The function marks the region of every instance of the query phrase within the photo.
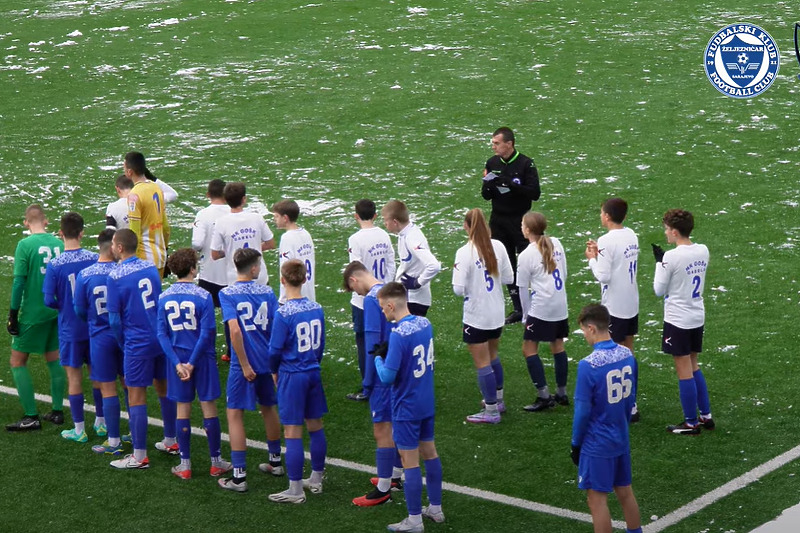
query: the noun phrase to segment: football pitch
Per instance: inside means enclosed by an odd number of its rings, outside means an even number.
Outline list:
[[[479,409],[480,396],[469,354],[461,340],[461,301],[451,291],[452,259],[464,241],[463,214],[471,207],[489,208],[478,190],[491,132],[504,124],[516,130],[518,150],[535,159],[542,181],[542,199],[533,206],[549,218],[548,233],[562,239],[570,270],[566,284],[572,330],[580,307],[600,297],[583,255],[585,240],[600,236],[599,203],[619,195],[631,204],[627,224],[639,234],[640,335],[636,339],[642,421],[631,428],[634,485],[646,531],[674,533],[748,532],[798,502],[800,392],[796,384],[796,321],[800,296],[796,266],[800,233],[799,138],[796,111],[800,89],[791,33],[800,10],[796,3],[734,0],[729,2],[481,1],[348,1],[4,0],[0,5],[0,248],[0,302],[10,301],[12,260],[26,204],[43,203],[55,232],[61,212],[76,209],[87,221],[86,236],[98,234],[126,151],[142,151],[152,172],[176,188],[180,197],[169,208],[174,248],[189,246],[192,222],[211,178],[246,182],[251,207],[262,212],[281,197],[297,199],[317,250],[317,298],[326,310],[329,343],[322,369],[330,411],[325,421],[330,457],[324,492],[299,506],[271,504],[265,495],[286,488],[286,478],[263,477],[255,467],[267,457],[262,447],[248,451],[248,494],[225,493],[205,473],[208,462],[204,437],[193,439],[194,478],[186,482],[168,474],[176,459],[152,452],[149,471],[116,472],[88,445],[64,441],[49,422],[36,434],[0,433],[3,464],[0,531],[237,531],[379,531],[406,515],[401,493],[388,505],[362,510],[349,502],[370,488],[365,468],[374,464],[374,443],[367,406],[344,399],[358,384],[348,296],[339,290],[349,235],[357,230],[351,208],[362,197],[405,200],[445,269],[433,282],[437,401],[436,442],[444,467],[446,523],[425,525],[429,531],[591,531],[587,507],[568,454],[573,410],[562,406],[540,415],[521,411],[535,396],[521,354],[521,325],[506,327],[501,344],[508,412],[499,426],[469,427],[463,418]],[[672,360],[660,352],[662,302],[653,295],[651,243],[664,244],[661,215],[676,206],[695,213],[693,240],[708,245],[711,257],[706,284],[706,332],[702,360],[717,429],[695,438],[668,435],[663,427],[682,418]],[[733,22],[752,22],[770,32],[781,51],[781,72],[772,87],[756,99],[736,100],[717,93],[703,73],[703,49],[716,30]],[[7,363],[0,364],[0,418],[4,424],[21,415]],[[575,333],[567,341],[571,389],[578,360],[591,350]],[[49,394],[45,365],[35,356],[30,362],[37,393]],[[261,420],[253,412],[245,420],[249,439],[263,439]],[[266,252],[267,265],[274,280],[278,256]],[[545,348],[541,353],[552,382],[552,358]],[[150,427],[149,444],[160,438],[160,429]],[[621,511],[611,497],[613,518],[621,520]],[[148,414],[161,417],[154,396]]]

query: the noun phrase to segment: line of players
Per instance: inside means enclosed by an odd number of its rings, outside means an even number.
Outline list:
[[[524,289],[520,292],[525,295],[532,294],[533,301],[526,303],[526,307],[530,306],[531,311],[526,326],[524,351],[526,355],[526,359],[533,380],[539,390],[539,397],[533,405],[527,406],[526,410],[536,411],[551,407],[556,403],[568,403],[565,390],[566,382],[566,355],[563,351],[563,340],[559,346],[558,342],[569,332],[564,329],[566,326],[566,299],[563,289],[566,278],[566,267],[563,250],[557,239],[551,239],[543,235],[546,225],[544,217],[536,213],[530,213],[523,218],[523,232],[530,242],[537,245],[531,247],[521,256],[519,274],[519,286]],[[502,400],[502,368],[497,357],[497,346],[502,325],[496,328],[488,327],[478,327],[482,324],[474,325],[470,324],[468,320],[477,316],[482,317],[487,317],[493,314],[489,312],[485,302],[480,301],[481,290],[492,294],[494,286],[508,281],[510,267],[504,248],[495,241],[490,241],[488,228],[480,210],[472,210],[467,215],[464,228],[468,231],[470,242],[459,250],[454,271],[453,283],[456,293],[465,296],[465,315],[464,338],[469,346],[478,371],[479,381],[484,398],[485,408],[479,413],[468,417],[469,422],[487,422],[494,423],[499,422],[499,414],[504,408]],[[408,309],[419,315],[424,315],[431,302],[428,283],[439,270],[438,263],[430,252],[424,237],[416,226],[409,222],[407,208],[400,202],[392,201],[384,207],[382,212],[385,226],[391,231],[399,234],[400,240],[398,247],[401,259],[400,267],[396,275],[408,291]],[[140,446],[136,435],[142,431],[133,431],[135,427],[143,420],[146,428],[146,410],[143,418],[135,415],[139,407],[143,407],[139,402],[139,392],[143,396],[143,389],[150,383],[145,379],[139,379],[137,370],[129,380],[128,385],[132,392],[130,402],[131,412],[131,425],[134,443],[134,453],[122,460],[114,461],[115,466],[126,468],[142,468],[147,466],[145,447]],[[219,423],[217,419],[215,424],[216,413],[207,405],[209,401],[213,407],[213,401],[206,399],[200,398],[203,403],[206,429],[209,434],[209,444],[212,448],[212,476],[216,470],[218,475],[230,469],[230,464],[222,460],[219,454],[219,438],[212,439],[210,435],[219,433]],[[550,396],[544,377],[543,369],[537,355],[538,349],[538,342],[550,342],[556,359],[557,384],[559,388],[554,398]],[[602,283],[604,270],[603,260],[604,256],[613,257],[613,248],[607,241],[604,246],[602,237],[598,243],[591,242],[587,244],[586,256],[590,258],[590,265],[598,278]],[[179,408],[178,418],[179,440],[181,434],[185,434],[187,451],[185,460],[182,456],[182,463],[173,469],[174,473],[182,477],[191,477],[191,466],[188,462],[188,407],[185,400]],[[688,243],[681,241],[688,241],[688,235],[691,230],[691,225],[687,229],[686,212],[672,213],[682,219],[670,226],[668,219],[670,212],[664,219],[667,237],[669,242],[674,242],[679,245]],[[602,222],[610,229],[609,234],[603,237],[609,237],[617,230],[621,229],[621,223],[624,218],[624,210],[619,217],[619,205],[616,200],[605,203],[601,213]],[[706,428],[713,427],[713,421],[710,417],[710,408],[700,408],[702,418],[698,422],[695,407],[694,412],[694,422],[688,414],[685,422],[677,426],[671,426],[673,432],[692,434],[699,432],[698,423],[702,423]],[[309,429],[311,433],[312,463],[312,477],[305,481],[305,486],[314,491],[314,486],[318,485],[321,492],[321,468],[317,469],[314,464],[314,434],[321,431],[321,415],[317,418],[309,418]],[[124,243],[129,234],[125,232],[121,232],[112,238],[111,246],[114,250],[113,254],[124,262],[132,259],[139,241],[134,242],[132,251],[130,242]],[[199,357],[199,352],[188,348],[202,345],[205,343],[184,343],[183,349],[188,350],[188,357],[187,361],[175,363],[176,373],[181,379],[188,379]],[[188,326],[192,323],[187,310],[184,317],[189,321],[182,324],[176,322],[182,315],[183,308],[179,304],[173,304],[172,315],[173,320],[169,322],[170,328],[163,329],[164,318],[161,319],[162,326],[161,333],[167,333],[159,338],[163,340],[170,337],[169,332],[189,330]],[[187,271],[186,264],[191,262],[188,258],[191,254],[181,254],[175,253],[176,268],[172,271],[179,276],[180,280],[184,284],[193,280],[197,268],[190,265]],[[157,276],[149,278],[144,277],[139,280],[136,287],[139,291],[140,298],[146,310],[148,302],[154,304],[154,300],[147,300],[151,295],[155,297],[152,292],[157,280],[160,288],[160,280]],[[240,452],[244,456],[244,445],[240,451],[233,446],[234,432],[232,428],[232,448],[234,455],[234,476],[227,480],[221,480],[220,484],[225,488],[230,488],[238,483],[240,488],[244,478],[243,456],[240,467],[236,467],[236,453]],[[252,279],[257,279],[264,270],[261,266],[263,262],[263,256],[254,250],[250,250],[252,259],[256,264],[250,265],[251,279],[246,281],[240,278],[242,274],[236,261],[232,261],[237,268],[237,278],[235,283],[246,282],[252,283]],[[279,457],[280,445],[278,439],[271,438],[278,427],[277,421],[271,422],[272,415],[268,412],[264,414],[269,439],[274,443],[277,439],[277,448],[278,454],[271,454],[271,462],[263,466],[267,472],[272,468],[279,468],[280,460],[274,461],[275,456]],[[373,203],[372,205],[372,213],[366,212],[358,212],[359,206],[357,206],[357,218],[362,225],[362,230],[358,233],[372,233],[383,238],[386,234],[371,224],[375,214]],[[73,440],[87,439],[82,426],[82,419],[79,423],[75,415],[76,411],[82,411],[83,396],[75,399],[76,403],[80,400],[80,408],[72,405],[72,396],[70,399],[73,410],[73,418],[77,426],[72,430],[66,431],[64,436]],[[291,501],[298,502],[305,499],[302,489],[302,485],[298,488],[296,483],[289,490],[277,495],[272,495],[276,501]],[[295,427],[285,422],[287,433],[287,467],[290,471],[290,480],[295,483],[300,480],[292,480],[291,469],[288,458],[290,454],[289,440],[294,440],[294,429],[299,430],[299,437],[302,437],[302,417]],[[383,447],[383,464],[388,456],[384,451],[389,446],[380,446],[385,443],[386,429],[380,430],[379,426],[386,421],[374,420],[376,428],[375,432],[379,452]],[[289,229],[296,229],[287,226],[287,222],[296,224],[297,214],[282,214],[273,206],[278,227],[283,227]],[[119,309],[119,313],[109,312],[111,330],[118,332],[122,323],[129,327],[129,320],[121,320],[115,324],[113,317],[124,312],[125,308],[112,307],[113,298],[109,298],[109,309]],[[74,231],[69,230],[69,220],[66,225],[62,224],[62,230],[65,240],[65,252],[75,250]],[[632,254],[634,249],[628,246],[624,255],[628,259],[633,258],[632,267],[629,260],[627,275],[631,279],[629,283],[635,285],[636,257]],[[385,261],[389,250],[393,250],[389,241],[388,247],[371,245],[366,247],[364,256],[379,255],[372,252],[383,249],[384,255],[381,259]],[[705,262],[695,260],[692,264],[693,280],[695,280],[699,274],[704,273],[707,262],[707,249]],[[393,257],[390,262],[372,263],[372,271],[376,274],[389,274],[388,263],[394,264]],[[391,483],[396,481],[379,474],[379,479],[375,482],[380,485],[375,490],[382,493],[380,498],[386,498],[390,490],[379,490],[385,487],[385,480]],[[244,212],[241,208],[244,204],[244,188],[242,184],[240,194],[238,192],[239,204],[228,199],[229,195],[225,195],[233,213],[237,206],[241,209],[237,212]],[[424,457],[426,457],[426,438],[425,428],[417,428],[418,443]],[[74,354],[68,353],[61,356],[67,361],[68,374],[72,373],[77,365],[78,371],[78,383],[80,376],[80,364],[74,365],[75,361],[70,359]],[[145,370],[143,373],[147,376],[151,375],[158,377],[159,371],[153,367],[157,366],[154,360],[142,365]],[[374,380],[371,388],[367,378],[371,373],[369,363],[365,369],[365,387],[362,393],[371,396],[374,390]],[[241,328],[233,328],[240,330],[233,335],[231,344],[235,347],[240,344],[243,348],[237,353],[248,353],[241,340],[237,335],[241,336]],[[160,444],[162,448],[170,451],[180,448],[183,453],[183,447],[177,446],[166,437]],[[271,233],[262,233],[261,241],[262,249],[268,249],[272,237]],[[350,238],[350,246],[351,260],[358,251],[359,239]],[[690,367],[694,381],[693,385],[699,393],[701,386],[697,382],[699,369]],[[162,342],[162,346],[172,363],[179,359],[174,353],[170,356],[170,345]],[[432,353],[429,353],[425,358],[421,358],[417,370],[427,367],[426,358],[430,359],[430,366],[432,371]],[[350,290],[359,293],[353,286],[353,276],[349,276],[345,272],[345,285]],[[441,509],[434,506],[433,510],[426,508],[430,517],[440,516],[442,520]],[[226,256],[225,250],[212,250],[212,257],[217,260]],[[607,294],[612,294],[616,292],[608,289],[613,285],[610,277],[608,282],[604,285],[604,301]],[[555,310],[551,310],[551,314],[541,317],[536,315],[541,315],[547,304],[554,304]],[[383,380],[380,361],[375,366],[374,372]],[[305,267],[309,262],[303,264],[303,274],[310,280],[311,269]],[[234,311],[232,321],[225,320],[226,325],[238,324],[238,317]],[[678,357],[676,357],[676,364],[681,382],[688,380],[682,377],[682,369],[678,362]],[[490,299],[500,301],[500,317],[502,321],[502,296],[499,291],[493,291],[500,295],[499,300],[495,297]],[[662,286],[666,280],[666,286],[662,290],[668,288],[670,283],[670,276],[665,279],[662,274],[660,282]],[[686,360],[696,367],[696,351]],[[665,326],[665,346],[671,346],[670,337],[666,336],[667,326],[673,325],[668,323]],[[114,444],[111,440],[111,432],[109,432],[109,441],[107,445],[113,447],[121,447],[121,443]],[[300,465],[300,473],[302,473],[302,441],[298,439],[300,443],[299,457],[301,458]],[[416,527],[417,523],[409,523],[396,524],[399,527]],[[660,266],[666,271],[667,265],[674,264],[674,262],[661,261]],[[700,284],[695,281],[692,281],[695,293],[701,290]],[[546,320],[552,317],[554,313],[559,315],[563,313],[564,317],[557,320]],[[249,374],[246,370],[246,364],[242,364],[242,374],[247,380]],[[219,395],[218,375],[215,379],[206,379],[210,383],[217,382],[217,396]],[[626,341],[630,341],[632,336],[636,332],[629,329]],[[681,383],[681,391],[682,402],[686,408],[684,400],[684,384]],[[251,310],[251,317],[254,317],[254,325],[260,316]],[[162,414],[167,422],[169,415],[164,413],[164,403],[162,399]],[[231,422],[231,410],[237,411],[229,405],[229,425],[234,426]],[[530,261],[524,254],[530,251],[534,258]],[[386,470],[381,468],[381,455],[375,454],[378,458],[379,470]],[[493,268],[497,267],[498,257],[502,275],[499,271],[495,272]],[[659,278],[657,269],[656,291],[659,292]],[[229,187],[230,191],[235,191],[237,186],[241,184],[228,184],[235,187]],[[308,337],[313,345],[313,327]],[[563,357],[563,371],[560,370],[559,360]],[[279,215],[287,219],[282,225],[279,219]],[[487,242],[491,242],[491,250],[493,254],[488,252]],[[281,284],[282,290],[285,285],[285,279],[282,275]],[[180,268],[178,264],[183,255],[184,263]],[[366,268],[362,266],[361,273],[369,273]],[[111,382],[115,397],[116,393],[114,385],[114,378]],[[540,298],[539,305],[535,305],[537,294]],[[324,449],[324,445],[317,444],[316,449]],[[177,382],[172,387],[177,389],[181,382]],[[432,445],[432,426],[431,424],[430,437],[430,442]],[[309,283],[300,283],[301,290],[304,285],[308,287]],[[434,500],[429,488],[429,494],[432,504]],[[368,495],[362,499],[367,500],[374,500]],[[612,334],[616,328],[612,319]],[[416,514],[410,514],[409,521],[414,518]],[[636,256],[638,255],[638,243],[635,247]],[[477,277],[469,275],[475,272],[480,275]],[[699,332],[699,338],[702,339],[702,327]],[[212,344],[211,361],[213,361],[213,341]],[[324,433],[322,433],[320,440],[324,443]],[[180,343],[177,339],[173,339],[176,343],[176,348]],[[674,355],[678,356],[687,355],[682,352]],[[58,260],[50,263],[59,266]],[[244,442],[243,429],[240,441]],[[365,340],[365,345],[370,347],[370,342]],[[408,474],[407,472],[406,483],[408,492]],[[707,406],[707,390],[704,397]],[[174,375],[170,372],[167,377],[172,376],[175,382]],[[128,336],[123,336],[123,345]],[[225,309],[223,305],[223,318],[225,318]],[[241,409],[239,409],[239,420],[241,420]],[[695,401],[695,406],[698,401],[703,402],[702,398]],[[194,397],[194,390],[191,390],[191,397]],[[324,452],[321,457],[324,466]],[[309,248],[313,254],[313,244]],[[272,323],[271,319],[267,319],[266,323]],[[615,224],[620,227],[611,227],[611,224]],[[137,271],[146,269],[146,268],[133,269]],[[232,490],[247,490],[246,489],[236,488]],[[367,332],[375,333],[365,329],[365,337]],[[230,197],[235,198],[235,194],[231,193]],[[384,243],[388,241],[388,236],[385,237]],[[403,448],[398,445],[401,451],[403,456]],[[614,205],[618,208],[614,214]],[[123,242],[114,242],[114,239],[120,240]],[[492,264],[492,255],[496,264]],[[77,242],[79,247],[80,240],[78,236]],[[131,378],[136,383],[131,385]],[[102,412],[97,415],[102,419]],[[612,267],[607,263],[604,267]],[[263,407],[271,407],[263,403]],[[366,202],[367,207],[372,202]],[[68,238],[74,242],[68,243]],[[541,285],[535,285],[537,280]],[[316,368],[318,374],[318,359]],[[213,386],[210,390],[213,396]],[[324,395],[321,401],[324,405]],[[435,457],[435,447],[432,453]],[[149,283],[142,282],[149,279]],[[286,297],[281,295],[285,302]],[[131,254],[124,258],[125,254]],[[181,287],[180,283],[175,287]],[[696,348],[690,345],[690,349]],[[136,391],[140,387],[142,391]],[[262,398],[258,398],[260,404]],[[271,452],[274,446],[270,446]],[[434,466],[434,478],[436,470]],[[474,283],[477,278],[478,284]],[[52,299],[49,303],[54,304]],[[264,321],[263,315],[260,320]],[[236,476],[237,472],[242,475]],[[256,215],[262,222],[260,216]],[[68,234],[73,236],[67,238]],[[282,252],[282,259],[285,259]],[[553,288],[548,292],[549,287]],[[430,456],[430,449],[427,454]],[[397,473],[396,469],[392,474]],[[629,229],[625,231],[631,233]],[[137,237],[134,232],[133,237]],[[267,234],[269,238],[264,238]],[[313,265],[313,255],[312,260],[311,265]],[[176,329],[176,325],[181,327]],[[137,358],[132,356],[132,360]],[[179,396],[178,392],[174,396]],[[317,458],[321,454],[317,453]],[[475,290],[476,286],[480,289]],[[275,306],[266,306],[273,308]],[[213,317],[213,308],[211,316]],[[324,337],[324,328],[322,334]],[[373,380],[375,376],[371,375]],[[530,272],[525,269],[529,268]],[[691,220],[687,222],[691,224]],[[75,279],[73,276],[73,284]],[[190,283],[188,285],[195,286]],[[321,348],[319,354],[321,355]]]

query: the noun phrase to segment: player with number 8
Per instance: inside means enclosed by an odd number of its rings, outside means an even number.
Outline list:
[[[522,409],[529,412],[537,412],[554,407],[557,403],[561,405],[570,405],[566,390],[568,371],[568,361],[563,339],[568,336],[569,332],[566,289],[567,269],[564,248],[557,238],[546,236],[547,220],[540,212],[528,212],[522,218],[521,231],[531,244],[519,255],[517,277],[523,309],[527,312],[522,349],[530,377],[538,392],[537,400]],[[557,392],[555,396],[551,396],[538,350],[540,342],[548,342],[554,361]]]
[[[703,292],[710,253],[705,245],[694,243],[689,239],[694,226],[693,214],[682,209],[671,209],[665,213],[662,221],[667,242],[677,246],[665,252],[657,246],[653,246],[656,263],[653,287],[656,295],[664,297],[664,322],[662,340],[662,352],[672,355],[679,382],[679,390],[684,419],[681,423],[667,426],[667,431],[672,434],[695,435],[700,433],[702,427],[708,430],[715,429],[715,422],[712,418],[708,390],[705,377],[698,363],[698,355],[702,350],[705,317]]]

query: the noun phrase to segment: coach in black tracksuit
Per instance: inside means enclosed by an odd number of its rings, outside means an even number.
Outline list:
[[[506,325],[523,320],[524,316],[516,283],[517,254],[523,251],[528,244],[521,231],[522,216],[531,209],[531,203],[540,198],[540,189],[538,172],[533,160],[517,151],[515,145],[514,133],[510,128],[502,127],[494,132],[492,139],[492,149],[496,155],[488,160],[485,167],[481,194],[484,199],[492,201],[492,210],[489,223],[493,238],[502,242],[506,248],[515,276],[514,284],[506,285],[515,309],[506,317]]]

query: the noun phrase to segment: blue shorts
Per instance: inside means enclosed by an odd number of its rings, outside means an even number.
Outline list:
[[[212,401],[218,399],[221,393],[218,370],[215,359],[207,357],[199,357],[188,381],[182,381],[173,366],[167,372],[167,395],[169,399],[182,403],[191,403],[195,397],[195,391],[199,401]]]
[[[353,325],[353,330],[356,335],[363,335],[365,330],[364,329],[364,312],[363,308],[359,308],[351,304],[351,313]]]
[[[251,382],[246,379],[241,370],[230,371],[228,377],[226,395],[227,409],[256,410],[256,404],[263,406],[274,406],[276,402],[275,387],[272,373],[257,374],[255,379]]]
[[[278,399],[280,422],[284,425],[302,425],[306,419],[321,419],[328,411],[327,403],[321,381],[321,377],[319,369],[302,372],[279,372],[278,387]]]
[[[162,354],[152,357],[124,357],[124,373],[127,386],[136,387],[146,387],[152,385],[154,379],[161,380],[166,379],[166,357]]]
[[[99,382],[115,382],[118,376],[123,376],[123,352],[113,334],[109,333],[95,336],[90,339],[90,352],[91,366],[90,379]]]
[[[402,421],[394,421],[392,429],[393,439],[398,450],[412,450],[418,448],[420,442],[434,441],[434,417],[432,416],[422,420]]]
[[[580,457],[578,469],[578,488],[582,490],[592,490],[607,493],[613,492],[614,487],[622,487],[631,485],[632,480],[631,471],[631,457],[630,453],[611,458],[601,458],[588,456],[582,453]]]
[[[60,360],[60,364],[65,367],[80,368],[85,364],[90,364],[90,352],[89,339],[77,341],[59,341]]]
[[[378,386],[372,389],[369,397],[369,401],[372,418],[372,423],[391,422],[392,420],[391,397],[391,387]]]

